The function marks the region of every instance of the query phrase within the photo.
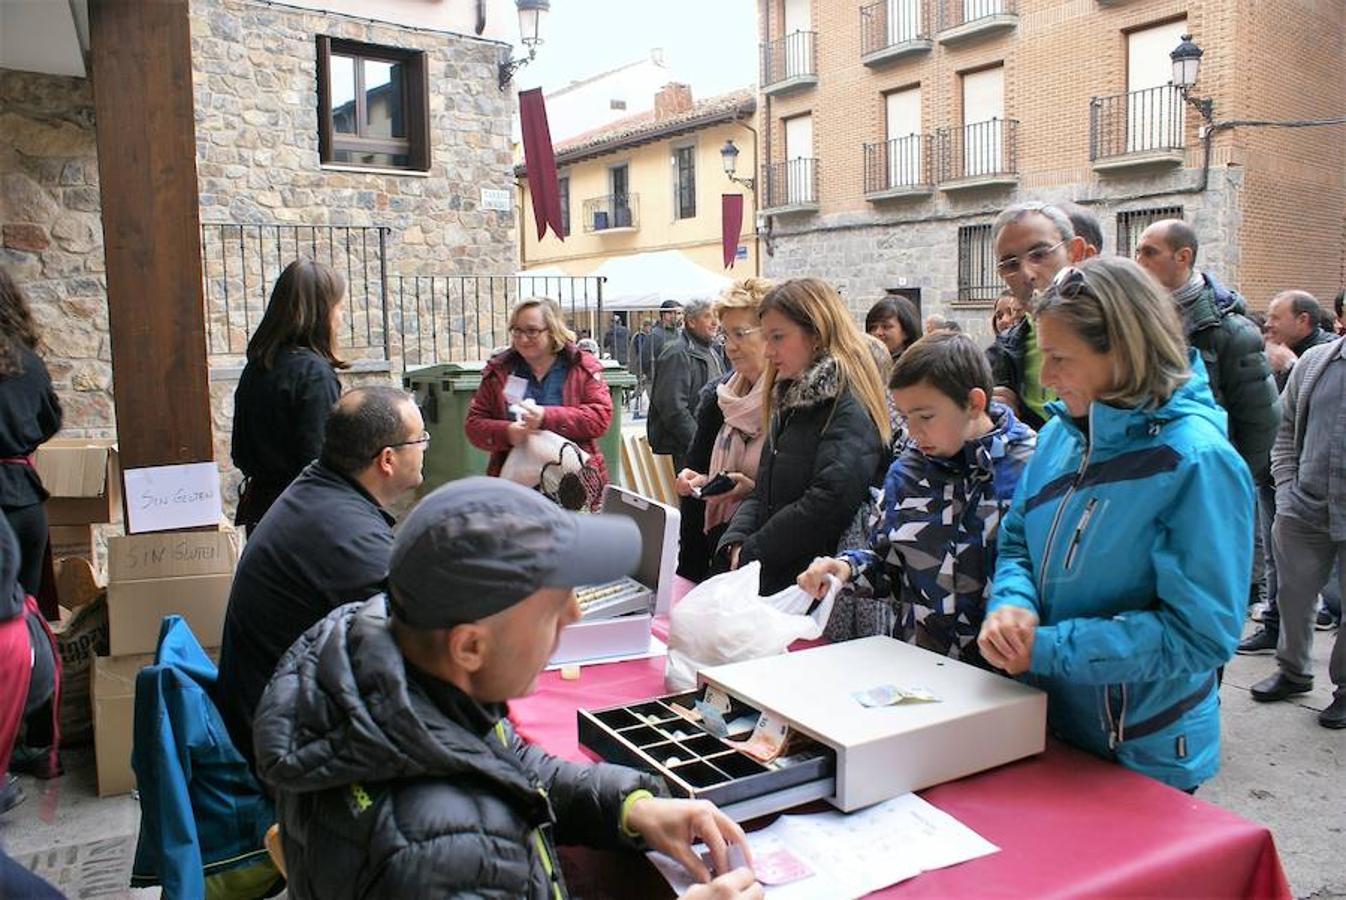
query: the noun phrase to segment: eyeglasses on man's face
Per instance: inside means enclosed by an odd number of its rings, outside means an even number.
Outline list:
[[[535,340],[547,332],[546,328],[524,328],[515,326],[509,329],[511,336],[518,338],[525,338],[529,340]]]
[[[387,445],[387,449],[397,449],[410,446],[420,445],[423,449],[429,447],[431,440],[431,434],[427,431],[423,431],[419,437],[411,440],[403,441]]]
[[[1056,250],[1065,244],[1064,239],[1050,246],[1034,248],[1021,255],[1009,257],[998,261],[996,265],[999,273],[1003,276],[1012,275],[1019,271],[1024,264],[1039,265],[1045,263]]]

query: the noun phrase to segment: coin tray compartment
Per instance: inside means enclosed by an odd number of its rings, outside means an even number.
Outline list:
[[[789,758],[764,765],[738,750],[733,743],[708,732],[701,724],[690,719],[694,704],[704,696],[700,690],[634,702],[627,705],[577,712],[580,745],[601,760],[628,765],[663,777],[673,795],[705,799],[722,806],[768,797],[775,792],[833,778],[837,764],[832,749],[794,734],[788,748]],[[759,711],[732,699],[726,722],[747,717],[755,721]],[[740,740],[747,737],[751,729],[733,736]],[[670,757],[676,757],[677,763],[669,764]]]

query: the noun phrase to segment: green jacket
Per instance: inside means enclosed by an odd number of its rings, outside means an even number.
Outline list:
[[[1228,414],[1228,438],[1247,464],[1255,480],[1261,482],[1269,473],[1270,453],[1280,419],[1280,399],[1264,350],[1262,338],[1255,325],[1241,313],[1247,305],[1238,293],[1223,286],[1207,273],[1202,273],[1206,286],[1196,300],[1182,309],[1189,344],[1198,350],[1206,367],[1214,399]]]

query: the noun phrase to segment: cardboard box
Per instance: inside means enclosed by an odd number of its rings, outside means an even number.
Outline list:
[[[81,525],[58,525],[49,527],[49,537],[54,561],[69,557],[78,557],[94,563],[94,542],[92,526],[88,524]]]
[[[230,529],[225,531],[180,532],[160,532],[109,538],[108,543],[108,574],[110,583],[151,579],[209,575],[232,575],[239,556],[239,541],[237,532]]]
[[[172,614],[182,615],[203,648],[220,647],[224,620],[233,576],[216,574],[114,582],[108,585],[109,649],[114,656],[153,652],[157,644],[162,617]]]
[[[64,526],[121,521],[121,499],[120,472],[116,442],[111,440],[56,438],[39,447],[34,456],[34,464],[46,490],[51,495],[46,505],[49,525]]]
[[[91,693],[93,705],[95,753],[99,797],[131,792],[136,785],[131,763],[136,675],[143,667],[154,663],[153,653],[126,657],[94,657]]]

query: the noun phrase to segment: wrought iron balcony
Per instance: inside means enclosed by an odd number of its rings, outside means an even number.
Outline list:
[[[1018,22],[1016,0],[934,0],[938,8],[938,39],[943,44],[952,44],[1004,31],[1016,27]]]
[[[765,188],[762,212],[768,214],[814,211],[818,209],[818,160],[810,158],[800,158],[784,162],[765,166],[763,170]]]
[[[587,199],[583,203],[583,225],[585,233],[624,231],[634,230],[639,227],[638,207],[639,203],[639,195],[633,193],[609,195]]]
[[[816,85],[818,81],[816,58],[816,31],[798,31],[775,40],[761,45],[761,81],[763,93],[770,95],[782,94]]]
[[[861,22],[861,61],[865,66],[876,67],[912,55],[929,51],[933,45],[930,39],[930,11],[928,0],[880,0],[860,8]]]
[[[1012,185],[1018,182],[1017,161],[1017,120],[992,119],[959,127],[939,129],[936,133],[940,188],[945,191]]]
[[[1170,85],[1105,97],[1093,97],[1090,102],[1090,158],[1096,170],[1104,171],[1160,165],[1181,164],[1184,154],[1184,102],[1180,88]]]
[[[877,201],[927,195],[932,191],[931,181],[932,140],[929,135],[914,134],[882,142],[864,145],[864,192],[868,201]]]

